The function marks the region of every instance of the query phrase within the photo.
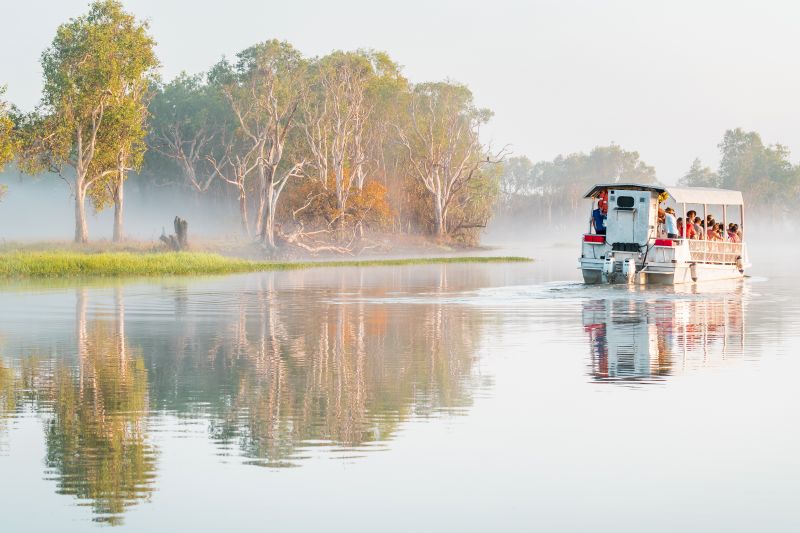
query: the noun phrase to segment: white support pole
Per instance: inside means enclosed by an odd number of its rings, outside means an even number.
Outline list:
[[[723,240],[726,241],[728,240],[727,231],[728,226],[727,221],[727,205],[723,203],[722,207],[723,211]]]
[[[682,203],[683,217],[683,238],[686,239],[688,235],[688,221],[687,217],[686,202]]]
[[[704,240],[708,239],[707,238],[707,229],[708,231],[707,224],[708,215],[707,210],[707,204],[703,204],[703,218],[702,222],[701,227],[703,230],[703,235],[700,237]]]
[[[744,204],[740,205],[740,222],[741,238],[741,242],[744,242]]]

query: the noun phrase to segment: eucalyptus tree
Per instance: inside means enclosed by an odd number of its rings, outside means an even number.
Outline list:
[[[424,187],[432,204],[434,233],[441,237],[448,233],[448,213],[455,200],[468,188],[472,181],[480,178],[482,166],[502,160],[503,152],[493,155],[487,152],[480,139],[480,127],[488,121],[492,115],[491,110],[478,108],[474,105],[472,93],[466,86],[447,82],[417,84],[413,87],[409,103],[407,124],[397,127],[399,141],[406,149],[406,154],[413,178]]]
[[[96,210],[100,211],[110,204],[114,206],[113,242],[120,242],[124,236],[124,184],[130,171],[137,171],[141,169],[147,146],[145,145],[147,109],[141,95],[132,94],[128,97],[119,98],[107,109],[104,120],[105,123],[98,136],[99,144],[105,148],[97,154],[90,165],[90,176],[102,176],[88,192]]]
[[[248,191],[250,187],[251,178],[255,173],[259,165],[260,145],[256,143],[251,143],[247,138],[232,132],[223,132],[217,141],[221,149],[221,154],[210,153],[205,156],[213,171],[211,178],[217,177],[225,183],[235,187],[238,196],[241,230],[243,235],[249,238],[252,234],[249,221],[248,196]]]
[[[368,56],[361,52],[335,52],[314,62],[309,71],[309,82],[312,89],[306,95],[303,126],[316,171],[316,178],[324,190],[332,190],[335,195],[337,212],[333,218],[343,225],[349,197],[353,188],[362,189],[366,176],[367,152],[367,127],[373,105],[368,101],[368,86],[374,72]]]
[[[384,52],[369,51],[363,52],[371,64],[373,75],[368,81],[366,100],[370,110],[365,133],[368,154],[364,166],[367,174],[383,181],[386,186],[390,187],[389,179],[393,176],[398,177],[405,174],[402,170],[402,150],[396,141],[394,125],[400,123],[407,109],[410,86],[408,81],[402,74],[400,66]],[[363,188],[364,176],[362,172],[358,186]]]
[[[218,89],[210,85],[203,74],[189,75],[184,72],[169,83],[157,85],[149,106],[149,112],[152,117],[147,142],[151,150],[146,159],[146,172],[160,182],[173,173],[172,165],[164,165],[163,158],[176,165],[186,187],[199,193],[205,193],[214,182],[215,174],[212,167],[208,164],[207,157],[214,154],[231,121],[227,104]]]
[[[146,150],[147,121],[149,117],[147,106],[152,93],[151,87],[156,83],[155,70],[158,62],[153,50],[154,41],[134,32],[124,32],[119,37],[120,43],[130,56],[125,59],[125,67],[120,73],[121,80],[105,112],[105,123],[98,136],[100,150],[91,163],[89,175],[102,177],[88,192],[96,209],[101,210],[109,203],[114,205],[113,242],[119,242],[123,239],[124,211],[124,184],[130,171],[138,172],[141,168]]]
[[[275,219],[280,197],[288,181],[302,174],[304,162],[300,160],[284,162],[284,149],[289,135],[296,123],[298,109],[304,91],[306,62],[298,51],[285,41],[269,40],[252,46],[240,52],[234,66],[224,61],[212,69],[211,78],[221,89],[235,118],[236,126],[235,137],[229,139],[225,157],[229,167],[240,166],[245,169],[252,167],[258,178],[256,186],[258,195],[255,226],[256,234],[261,242],[271,248],[275,247]],[[240,194],[246,190],[243,184]]]
[[[115,0],[100,0],[91,4],[89,12],[60,26],[51,45],[41,56],[45,80],[40,120],[31,122],[37,129],[36,134],[38,150],[46,152],[47,164],[60,168],[64,163],[74,170],[71,183],[74,196],[75,226],[75,242],[86,242],[88,238],[85,204],[86,196],[95,184],[118,172],[118,168],[98,168],[94,158],[107,159],[109,150],[116,153],[120,143],[109,144],[110,136],[103,135],[109,108],[126,95],[156,64],[153,48],[154,42],[148,33],[148,25],[123,10],[122,4]]]

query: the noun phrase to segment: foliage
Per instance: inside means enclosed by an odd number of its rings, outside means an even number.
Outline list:
[[[492,162],[480,140],[480,127],[488,121],[492,114],[488,109],[476,108],[471,91],[464,85],[445,82],[417,84],[409,97],[408,122],[397,128],[400,141],[404,147],[410,175],[424,187],[412,189],[426,192],[433,206],[433,233],[442,237],[454,230],[448,220],[450,209],[467,209],[472,197],[469,193],[473,179],[477,179],[485,165]],[[459,200],[467,201],[462,206]]]
[[[478,245],[480,240],[480,234],[494,214],[496,202],[499,195],[500,172],[503,168],[495,164],[480,169],[457,195],[449,210],[448,232],[456,240],[468,245]]]
[[[136,158],[143,135],[144,112],[140,109],[149,77],[157,64],[153,50],[154,42],[148,34],[148,26],[123,10],[121,3],[115,0],[98,0],[91,5],[88,13],[59,26],[51,46],[43,53],[41,61],[44,73],[44,86],[42,102],[36,117],[27,119],[30,161],[35,161],[28,168],[38,170],[66,165],[74,169],[73,189],[76,216],[75,241],[84,243],[88,238],[83,199],[89,194],[101,208],[105,203],[97,188],[106,189],[105,179],[115,173],[123,180],[121,168],[130,168],[130,157]]]
[[[206,158],[213,153],[220,136],[232,121],[221,93],[214,87],[208,84],[204,75],[189,75],[183,72],[167,84],[156,84],[153,96],[149,103],[150,125],[146,141],[149,149],[146,154],[143,170],[144,176],[154,185],[173,185],[186,188],[191,191],[204,192],[212,185],[213,171]]]
[[[96,211],[101,211],[114,203],[117,190],[127,177],[128,171],[137,171],[141,169],[145,153],[147,149],[145,142],[147,109],[139,97],[119,98],[106,112],[104,118],[105,123],[98,135],[98,141],[103,148],[92,161],[90,168],[90,175],[102,176],[88,192]]]
[[[301,176],[304,161],[284,161],[284,149],[295,124],[299,103],[303,96],[306,63],[301,54],[288,43],[275,40],[269,40],[250,47],[237,54],[237,61],[233,66],[224,59],[212,69],[209,79],[224,96],[235,119],[235,127],[221,135],[221,157],[207,157],[220,179],[237,188],[243,234],[250,236],[251,232],[248,217],[248,192],[254,187],[257,193],[255,231],[260,241],[272,248],[275,248],[274,231],[275,216],[282,191],[289,180]],[[255,185],[250,185],[254,177],[258,178]]]
[[[551,161],[543,161],[533,164],[526,158],[511,158],[504,166],[500,180],[502,214],[506,216],[523,215],[541,219],[547,225],[558,225],[562,218],[572,219],[585,213],[580,208],[583,195],[590,187],[598,183],[630,182],[647,184],[656,182],[655,169],[640,160],[638,152],[625,150],[617,145],[613,144],[608,146],[597,146],[589,153],[574,153],[566,156],[560,155]]]
[[[14,129],[14,125],[8,103],[3,99],[6,90],[5,86],[0,86],[0,173],[6,164],[14,159],[17,149],[17,141]],[[2,198],[4,189],[0,186],[0,198]]]
[[[688,172],[679,180],[678,184],[683,186],[696,187],[705,187],[718,188],[722,186],[719,174],[713,171],[708,167],[704,167],[700,159],[695,158]]]
[[[720,144],[721,158],[719,172],[719,185],[724,188],[740,190],[745,193],[748,204],[758,209],[766,209],[774,214],[795,208],[800,192],[800,170],[789,161],[789,151],[787,147],[780,144],[765,146],[757,132],[746,132],[740,128],[726,131]]]
[[[283,220],[292,220],[313,228],[332,228],[337,221],[343,220],[345,225],[349,227],[360,224],[373,229],[385,229],[389,226],[392,216],[392,208],[388,200],[386,187],[378,181],[370,180],[360,189],[355,189],[348,194],[348,203],[343,211],[338,206],[334,177],[330,175],[325,187],[316,179],[305,180],[290,190],[287,199],[288,205],[282,213]],[[286,213],[288,209],[292,209],[292,213]]]

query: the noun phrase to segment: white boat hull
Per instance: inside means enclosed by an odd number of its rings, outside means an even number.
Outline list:
[[[607,249],[601,253],[585,254],[580,261],[584,282],[588,284],[654,284],[665,285],[686,284],[735,279],[742,279],[747,265],[746,258],[735,263],[715,263],[691,262],[684,259],[689,257],[689,252],[678,247],[651,254],[658,260],[652,261],[635,253],[613,252]],[[627,273],[635,264],[635,272],[631,274]]]
[[[684,266],[677,266],[659,271],[638,272],[635,276],[633,282],[637,284],[652,284],[665,285],[684,284],[735,279],[740,279],[744,277],[744,272],[738,270],[735,266],[727,265],[697,265],[694,277],[690,265]],[[610,279],[606,277],[601,269],[589,268],[582,268],[584,282],[588,284],[626,284],[630,282],[626,279],[620,276]]]

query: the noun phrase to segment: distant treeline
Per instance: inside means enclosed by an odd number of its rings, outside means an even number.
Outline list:
[[[242,235],[257,240],[270,249],[285,243],[307,250],[351,251],[370,231],[415,233],[473,242],[492,214],[498,192],[497,165],[502,156],[480,143],[479,131],[493,113],[477,107],[467,86],[451,82],[411,84],[388,54],[369,50],[332,53],[323,57],[305,57],[288,43],[271,40],[258,43],[210,67],[205,74],[183,74],[166,83],[155,74],[159,65],[147,23],[135,19],[117,0],[99,0],[91,4],[89,12],[60,26],[50,47],[42,55],[44,82],[42,101],[33,113],[21,113],[0,98],[0,166],[13,160],[24,174],[56,171],[70,181],[75,203],[75,241],[87,242],[86,200],[98,210],[115,208],[114,240],[123,239],[124,185],[129,175],[136,175],[139,186],[157,191],[165,186],[237,205]]]
[[[658,183],[655,169],[640,160],[639,154],[613,145],[595,147],[589,154],[577,153],[557,157],[553,160],[534,163],[524,156],[510,158],[504,162],[500,179],[501,199],[499,203],[499,213],[502,218],[524,219],[537,221],[556,227],[574,223],[576,218],[587,216],[588,207],[582,204],[582,196],[592,185],[603,182]],[[788,148],[779,144],[766,146],[757,132],[746,132],[739,128],[726,131],[720,144],[721,162],[717,172],[705,166],[696,158],[687,172],[677,183],[684,186],[725,188],[743,191],[748,206],[771,220],[782,220],[800,201],[800,166],[790,163]]]
[[[655,169],[640,161],[638,152],[629,152],[616,145],[603,147],[597,147],[588,154],[576,153],[565,156],[560,155],[553,160],[534,163],[524,156],[512,157],[504,162],[500,181],[501,199],[499,210],[502,218],[535,220],[551,227],[562,227],[567,224],[573,224],[577,216],[588,216],[588,207],[582,202],[583,194],[593,185],[604,182],[656,183]]]

